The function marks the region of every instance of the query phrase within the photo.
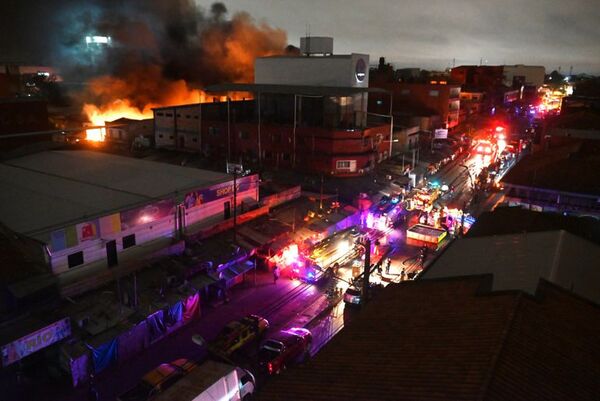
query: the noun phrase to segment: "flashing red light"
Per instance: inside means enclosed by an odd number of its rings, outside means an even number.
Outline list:
[[[483,146],[478,146],[477,149],[478,152],[482,152],[483,150]]]
[[[498,126],[495,128],[496,132],[502,132],[504,129],[504,127],[500,126]]]
[[[267,367],[269,374],[272,374],[273,372],[273,366],[271,362],[270,361],[267,365]]]
[[[490,153],[491,151],[491,147],[486,147],[485,150],[486,153]]]

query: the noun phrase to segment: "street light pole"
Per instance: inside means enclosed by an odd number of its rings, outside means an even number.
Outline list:
[[[366,303],[368,295],[369,287],[370,273],[371,265],[370,261],[371,251],[371,240],[366,238],[365,245],[365,257],[364,274],[362,286],[362,293],[363,303]]]
[[[237,166],[235,166],[233,170],[233,243],[236,244],[237,242]]]
[[[321,211],[323,208],[323,183],[324,179],[323,174],[321,174],[321,178],[320,195],[320,199],[319,210]]]

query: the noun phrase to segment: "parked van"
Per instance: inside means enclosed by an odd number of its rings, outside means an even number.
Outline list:
[[[256,384],[254,376],[249,372],[241,368],[210,360],[208,360],[181,378],[170,387],[151,400],[153,401],[212,401],[216,400],[225,401],[246,401],[250,399],[254,392]]]

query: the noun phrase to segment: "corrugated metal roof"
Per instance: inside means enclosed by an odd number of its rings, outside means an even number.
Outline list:
[[[186,190],[197,189],[231,179],[226,174],[160,163],[90,151],[48,151],[8,160],[0,164],[0,220],[13,231],[37,237],[40,232],[93,217],[107,214],[169,196],[177,192],[184,194]]]
[[[368,305],[307,364],[290,368],[280,376],[272,377],[257,397],[262,401],[279,400],[313,401],[354,400],[528,400],[555,399],[584,400],[592,399],[600,393],[600,343],[596,340],[600,333],[600,310],[597,306],[569,294],[546,282],[542,283],[535,299],[518,291],[495,293],[487,291],[487,277],[477,277],[429,280],[390,285]]]
[[[600,259],[600,246],[562,230],[501,235],[460,239],[456,241],[422,273],[421,279],[430,279],[485,274],[493,274],[493,290],[522,290],[534,295],[540,279],[544,279],[600,304],[600,270],[598,266]]]

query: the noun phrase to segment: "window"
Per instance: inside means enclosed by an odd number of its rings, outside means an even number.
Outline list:
[[[189,119],[192,117],[190,115],[186,115],[186,118]]]
[[[194,115],[194,119],[198,119],[200,118],[196,115],[195,117]]]
[[[178,113],[177,116],[178,118],[182,117],[182,115]]]
[[[156,113],[157,116],[162,116],[160,117],[164,116],[164,113],[160,112],[159,112]]]
[[[239,138],[242,139],[249,139],[249,135],[248,132],[243,131],[239,131]]]
[[[336,162],[336,168],[339,169],[349,169],[351,164],[351,161],[347,160],[341,160]]]
[[[172,134],[171,136],[170,134],[169,139],[171,139],[172,141],[173,137]]]
[[[135,234],[131,234],[122,238],[122,244],[123,249],[126,249],[132,247],[136,245],[136,241]]]
[[[410,93],[410,89],[402,89],[400,92],[401,95],[409,95]]]
[[[383,101],[382,100],[378,100],[377,99],[376,104],[380,106],[381,105],[383,105]]]
[[[283,153],[282,156],[282,160],[287,161],[291,160],[290,159],[290,154],[288,153]]]
[[[209,135],[216,136],[220,133],[219,132],[218,128],[214,127],[209,127],[208,129]]]
[[[159,134],[159,138],[163,138],[163,134]]]
[[[439,91],[437,90],[430,90],[429,92],[429,96],[434,97],[440,96],[439,95]]]
[[[166,113],[166,117],[173,117],[173,114],[171,113]]]
[[[80,251],[75,253],[68,255],[68,267],[70,268],[78,266],[84,264],[83,251]]]
[[[198,139],[194,137],[193,139],[192,137],[192,141],[194,142],[197,142],[198,140]]]

